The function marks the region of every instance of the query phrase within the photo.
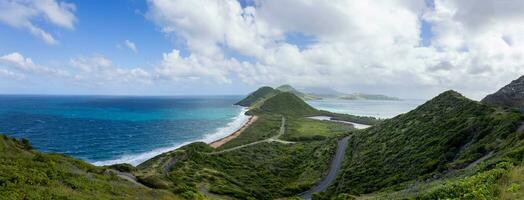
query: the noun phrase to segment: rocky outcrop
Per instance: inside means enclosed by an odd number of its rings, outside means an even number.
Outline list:
[[[484,103],[498,106],[507,107],[511,107],[520,109],[524,111],[524,76],[521,77],[513,81],[509,84],[505,86],[495,93],[487,96],[481,101]]]

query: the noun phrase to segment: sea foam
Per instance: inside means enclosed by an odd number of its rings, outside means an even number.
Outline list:
[[[249,116],[245,115],[247,108],[243,108],[240,113],[236,116],[224,127],[218,128],[214,132],[206,134],[200,139],[191,141],[187,141],[182,143],[176,143],[169,147],[160,148],[154,149],[150,151],[138,154],[124,155],[119,158],[111,160],[98,161],[91,163],[98,166],[117,164],[122,163],[128,163],[134,166],[136,166],[145,161],[163,153],[167,152],[172,151],[188,144],[195,142],[202,141],[200,142],[210,143],[225,137],[233,133],[239,129],[245,124],[249,121]]]

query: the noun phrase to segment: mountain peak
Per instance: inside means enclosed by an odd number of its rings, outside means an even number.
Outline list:
[[[235,104],[236,105],[244,106],[245,107],[249,107],[270,97],[275,95],[280,92],[268,86],[264,86],[251,93],[245,98]]]
[[[288,84],[284,84],[276,88],[278,90],[287,92],[292,91],[299,91],[295,89],[295,88]]]
[[[484,103],[498,106],[507,107],[512,107],[522,109],[524,109],[524,76],[522,76],[517,79],[513,81],[496,92],[485,97],[482,101]]]
[[[312,107],[302,100],[301,98],[290,92],[281,92],[269,98],[262,102],[262,105],[258,108],[253,111],[258,112],[278,114],[286,115],[301,116],[311,115],[312,114],[317,113],[317,110]]]

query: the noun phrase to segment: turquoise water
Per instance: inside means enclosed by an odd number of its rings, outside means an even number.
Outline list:
[[[238,96],[209,96],[187,97],[126,97],[104,96],[16,96],[2,95],[0,99],[0,132],[18,138],[28,138],[35,148],[47,152],[63,153],[100,165],[119,163],[130,163],[136,165],[154,156],[194,141],[210,142],[226,136],[243,125],[247,120],[247,116],[243,115],[243,108],[232,105],[242,97]]]
[[[418,106],[423,104],[427,100],[418,100],[410,99],[398,101],[369,100],[352,100],[330,99],[325,99],[321,100],[317,100],[307,101],[310,105],[318,109],[320,109],[339,113],[343,113],[361,116],[370,116],[380,118],[391,118],[399,114],[405,113],[416,108]]]

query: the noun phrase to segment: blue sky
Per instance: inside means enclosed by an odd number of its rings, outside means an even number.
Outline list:
[[[55,27],[42,20],[35,20],[35,23],[45,28],[55,35],[60,44],[56,45],[49,45],[34,36],[25,30],[10,27],[4,24],[0,24],[0,44],[1,42],[0,51],[3,55],[12,52],[22,52],[25,56],[30,57],[35,61],[39,60],[43,64],[51,64],[54,62],[66,61],[70,58],[80,55],[102,54],[111,58],[116,63],[122,66],[135,66],[152,65],[151,61],[158,60],[161,58],[161,54],[172,49],[174,44],[150,22],[143,15],[147,8],[146,3],[141,1],[110,1],[96,0],[94,1],[67,1],[76,4],[76,9],[75,13],[77,20],[74,30],[69,30]],[[119,48],[125,40],[130,40],[139,46],[139,53],[136,54],[125,47]]]
[[[402,1],[378,2],[357,1],[350,3],[342,0],[329,3],[297,0],[275,1],[239,0],[173,1],[151,0],[94,1],[52,0],[0,0],[0,8],[6,11],[0,18],[0,93],[49,94],[120,94],[145,95],[244,94],[262,85],[276,86],[288,83],[300,88],[311,87],[329,87],[345,92],[380,93],[404,97],[428,97],[446,89],[455,89],[477,98],[508,81],[520,72],[521,59],[497,61],[484,56],[499,54],[508,59],[520,49],[519,40],[520,26],[510,30],[499,27],[517,24],[521,18],[508,18],[496,11],[485,14],[491,23],[477,24],[475,10],[484,11],[494,5],[490,1],[476,5],[449,0]],[[502,35],[508,47],[488,48],[489,44],[497,45],[502,41],[474,31],[491,27],[491,35]],[[492,84],[478,84],[490,77],[498,77]],[[478,43],[484,38],[489,38],[489,43]],[[521,6],[516,0],[512,7]],[[46,40],[45,33],[53,38]],[[455,13],[447,12],[456,9]]]

